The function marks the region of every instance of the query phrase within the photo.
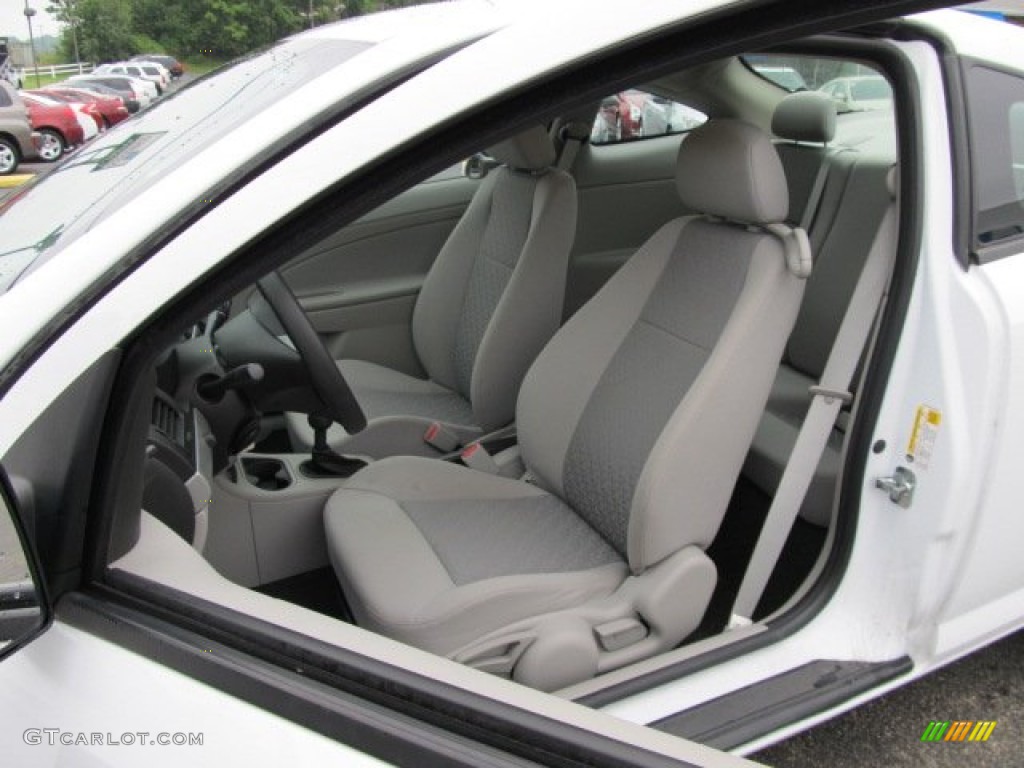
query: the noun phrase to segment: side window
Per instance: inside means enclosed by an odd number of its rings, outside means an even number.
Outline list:
[[[972,184],[973,188],[973,247],[977,250],[1000,246],[1024,236],[1024,79],[982,66],[972,66],[966,72]]]
[[[1011,155],[1017,200],[1024,200],[1024,103],[1018,102],[1011,107],[1009,115],[1011,147]]]
[[[608,144],[679,133],[691,130],[706,121],[706,115],[688,106],[648,92],[632,89],[606,97],[602,102],[591,131],[591,143],[596,144]]]

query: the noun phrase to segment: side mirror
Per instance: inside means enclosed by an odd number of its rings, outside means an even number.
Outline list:
[[[0,659],[6,657],[41,633],[48,625],[50,616],[48,602],[43,584],[40,578],[34,551],[25,535],[15,496],[5,474],[0,469]]]

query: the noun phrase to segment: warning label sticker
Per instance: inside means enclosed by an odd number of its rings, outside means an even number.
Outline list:
[[[942,415],[940,411],[929,406],[922,405],[917,408],[914,422],[907,448],[906,460],[919,469],[927,469],[933,454],[935,444],[942,421]]]

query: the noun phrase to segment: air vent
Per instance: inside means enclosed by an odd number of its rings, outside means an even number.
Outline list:
[[[152,416],[152,425],[176,444],[184,446],[184,419],[182,414],[172,405],[157,396],[153,401]]]

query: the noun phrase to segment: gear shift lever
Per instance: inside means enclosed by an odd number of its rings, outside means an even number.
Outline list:
[[[333,421],[329,418],[320,414],[310,414],[307,421],[314,432],[314,442],[311,453],[311,458],[302,464],[301,469],[306,476],[313,477],[349,477],[358,470],[366,466],[366,462],[358,459],[344,457],[333,450],[327,442],[327,431]]]

